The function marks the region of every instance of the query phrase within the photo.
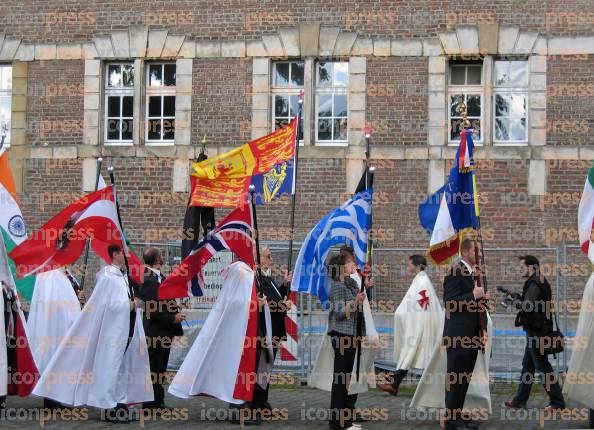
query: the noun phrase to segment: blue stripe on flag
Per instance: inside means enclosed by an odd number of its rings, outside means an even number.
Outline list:
[[[328,295],[327,270],[325,265],[328,254],[333,246],[346,244],[353,247],[358,265],[362,267],[366,264],[367,242],[367,234],[369,226],[373,189],[368,189],[356,195],[340,207],[334,210],[324,217],[307,235],[300,250],[295,267],[291,287],[293,291],[306,292],[319,298],[324,307],[328,308]]]

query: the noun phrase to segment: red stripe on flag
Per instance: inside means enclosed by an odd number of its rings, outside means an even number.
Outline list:
[[[428,254],[432,261],[436,264],[440,264],[445,262],[449,259],[453,257],[459,252],[459,248],[460,244],[459,236],[458,236],[447,244],[429,250]]]
[[[33,390],[40,376],[34,361],[29,345],[21,315],[17,312],[16,324],[15,329],[16,333],[16,369],[12,369],[7,388],[7,394],[12,395],[17,395],[21,397],[29,396]]]
[[[256,295],[255,278],[252,289],[252,293],[249,310],[248,321],[240,363],[238,370],[233,396],[236,399],[240,399],[246,401],[252,401],[253,397],[257,374],[256,369],[256,359],[258,336],[258,304]]]

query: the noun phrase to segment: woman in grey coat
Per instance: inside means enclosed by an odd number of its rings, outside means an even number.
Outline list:
[[[331,342],[334,352],[334,370],[331,394],[330,417],[329,426],[334,430],[340,430],[360,427],[352,424],[353,412],[348,406],[348,386],[355,359],[356,345],[357,316],[363,314],[356,311],[364,301],[365,293],[360,292],[356,282],[349,276],[356,268],[355,261],[341,253],[330,258],[328,265],[330,289],[329,294],[330,310],[328,324],[328,334],[331,338]]]

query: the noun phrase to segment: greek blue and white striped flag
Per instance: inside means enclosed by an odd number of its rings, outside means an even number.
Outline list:
[[[324,307],[328,308],[328,289],[326,261],[329,252],[332,246],[346,244],[353,247],[359,268],[365,266],[367,249],[367,236],[369,228],[373,190],[370,188],[357,194],[341,206],[328,214],[312,229],[305,239],[298,255],[292,278],[291,291],[304,292],[318,296]]]

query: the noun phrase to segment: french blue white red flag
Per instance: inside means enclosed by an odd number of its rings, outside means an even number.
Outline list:
[[[202,296],[204,283],[203,274],[203,269],[212,256],[222,250],[232,251],[238,259],[253,267],[255,263],[254,259],[253,222],[250,205],[241,205],[226,217],[210,232],[196,246],[191,252],[161,285],[158,291],[159,299],[171,299],[192,296]]]
[[[451,170],[447,183],[424,202],[419,205],[419,219],[423,228],[431,234],[430,245],[427,254],[430,260],[436,264],[442,264],[446,263],[458,254],[462,236],[468,232],[475,230],[478,225],[478,202],[476,198],[473,153],[474,147],[472,137],[473,129],[467,128],[461,131],[461,142],[456,155],[455,163]]]

